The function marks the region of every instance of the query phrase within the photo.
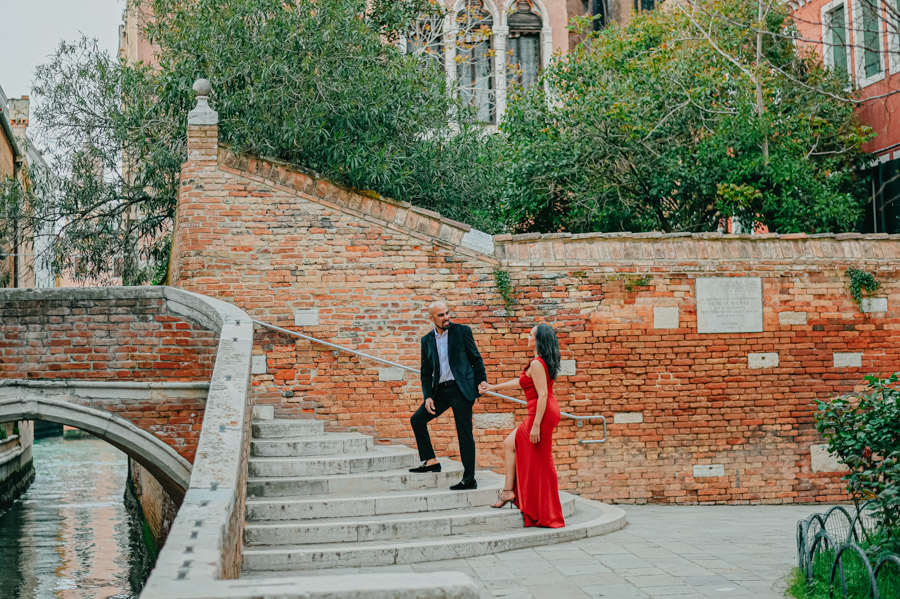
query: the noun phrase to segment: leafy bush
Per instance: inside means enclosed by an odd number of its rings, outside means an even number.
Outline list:
[[[695,0],[670,4],[668,10],[642,12],[625,26],[612,25],[592,35],[570,53],[553,61],[541,76],[543,84],[511,96],[502,130],[508,134],[511,174],[507,191],[508,220],[518,231],[715,231],[725,217],[738,216],[744,224],[760,223],[779,233],[854,230],[869,189],[859,174],[868,161],[860,146],[871,136],[854,115],[855,106],[845,92],[846,80],[824,68],[819,57],[799,53],[792,42],[793,28],[790,17],[776,3],[760,24],[757,0]],[[761,31],[761,55],[757,55],[757,31]]]
[[[865,378],[871,391],[857,398],[843,397],[827,402],[819,402],[815,424],[828,443],[828,448],[851,471],[844,479],[858,511],[862,502],[868,500],[878,526],[877,531],[866,531],[866,540],[873,555],[883,551],[900,552],[900,405],[897,384],[900,373],[896,373],[885,379],[869,376]]]

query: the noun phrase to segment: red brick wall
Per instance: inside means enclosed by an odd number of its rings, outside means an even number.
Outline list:
[[[58,380],[65,379],[109,381],[210,381],[218,340],[215,334],[194,324],[166,314],[164,300],[149,298],[112,299],[85,299],[37,300],[0,302],[0,379]],[[193,462],[206,400],[170,397],[161,391],[148,400],[124,400],[116,398],[93,406],[116,414],[155,434],[187,459]]]
[[[515,377],[527,362],[526,335],[535,322],[549,322],[559,331],[563,358],[576,360],[576,375],[559,377],[555,390],[563,410],[582,415],[600,413],[610,418],[607,443],[581,446],[577,441],[601,436],[599,424],[578,428],[565,419],[556,432],[556,460],[562,487],[593,498],[621,502],[792,502],[843,500],[840,474],[811,472],[810,445],[821,442],[812,424],[815,401],[854,390],[865,374],[900,371],[894,331],[897,327],[899,239],[882,235],[788,236],[545,235],[497,236],[495,254],[487,256],[462,245],[468,227],[411,206],[343,189],[281,165],[220,150],[219,161],[189,162],[184,167],[173,270],[176,285],[233,302],[257,319],[292,329],[294,310],[318,309],[319,325],[298,327],[305,333],[418,368],[418,338],[430,329],[423,308],[433,299],[446,299],[457,321],[472,324],[492,381]],[[389,441],[414,445],[407,419],[422,400],[415,376],[403,381],[378,381],[378,365],[257,328],[255,354],[266,356],[266,373],[254,377],[256,402],[275,404],[280,416],[314,415],[339,428],[357,428]],[[763,280],[764,333],[698,334],[693,280],[700,276],[754,276]],[[850,299],[845,271],[851,265],[874,272],[883,284],[890,312],[863,315]],[[477,429],[479,465],[500,469],[500,441],[510,429]],[[455,454],[455,432],[449,414],[432,427],[436,449],[446,456]],[[497,268],[510,272],[515,298],[509,317],[493,280]],[[525,410],[489,397],[476,402],[476,415],[514,412],[519,423]],[[678,307],[680,329],[654,329],[653,307]],[[862,352],[862,368],[834,368],[833,352]],[[776,368],[749,368],[748,353],[774,353],[780,357]],[[725,476],[694,478],[694,466],[722,465]],[[782,324],[782,312],[806,312],[806,325]],[[616,424],[612,414],[641,412],[642,423]]]
[[[157,550],[163,546],[176,516],[178,507],[158,481],[149,472],[133,459],[128,458],[130,480],[134,490],[134,497],[140,506],[141,512],[152,534]]]

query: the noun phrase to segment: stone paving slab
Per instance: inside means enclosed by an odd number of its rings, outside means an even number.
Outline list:
[[[795,531],[797,522],[812,513],[825,511],[829,506],[816,505],[716,506],[621,506],[626,512],[629,524],[624,529],[601,536],[556,545],[524,549],[471,558],[373,568],[349,568],[328,570],[328,574],[355,573],[416,572],[420,573],[458,571],[469,575],[479,586],[481,599],[662,599],[684,597],[699,599],[783,599],[789,574],[796,561]]]

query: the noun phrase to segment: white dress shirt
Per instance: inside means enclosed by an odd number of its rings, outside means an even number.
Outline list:
[[[443,334],[439,334],[435,328],[434,332],[439,359],[440,371],[439,383],[455,380],[450,368],[448,354],[448,348],[449,330],[444,330]]]

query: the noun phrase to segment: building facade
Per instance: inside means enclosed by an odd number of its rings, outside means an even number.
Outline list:
[[[23,188],[28,189],[32,184],[35,173],[46,171],[47,165],[41,153],[27,134],[30,111],[30,100],[28,96],[10,99],[0,87],[0,180],[16,180]],[[45,287],[54,286],[55,278],[36,258],[46,246],[47,240],[44,236],[32,234],[24,230],[12,236],[14,240],[9,246],[2,248],[2,258],[0,258],[0,287]]]
[[[594,27],[599,28],[613,21],[625,23],[637,12],[654,9],[656,0],[445,0],[453,3],[453,9],[443,20],[424,23],[399,42],[406,52],[426,52],[434,56],[446,73],[449,88],[456,89],[462,98],[474,108],[478,120],[494,126],[503,116],[511,88],[515,86],[528,87],[536,81],[540,70],[547,66],[553,54],[565,54],[581,41],[581,36],[568,30],[571,19],[577,16],[595,16]],[[130,0],[123,16],[123,23],[120,27],[120,57],[128,61],[156,64],[155,50],[142,34],[143,27],[153,18],[147,7],[140,7]]]
[[[874,155],[875,163],[872,169],[872,198],[863,227],[865,232],[900,233],[900,120],[900,44],[900,4],[894,0],[800,0],[792,5],[800,39],[823,59],[825,65],[846,76],[849,88],[857,89],[861,102],[858,112],[860,119],[874,130],[875,137],[863,148]]]

